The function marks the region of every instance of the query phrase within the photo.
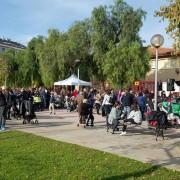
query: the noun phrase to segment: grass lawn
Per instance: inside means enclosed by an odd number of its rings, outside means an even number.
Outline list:
[[[46,180],[55,179],[69,179],[71,180],[76,179],[80,179],[84,180],[89,179],[136,179],[149,179],[176,180],[180,179],[180,172],[169,170],[168,169],[150,165],[126,158],[120,157],[112,154],[99,151],[71,144],[56,141],[26,133],[15,131],[0,133],[0,180],[9,179],[20,179],[25,180],[23,179],[37,180],[42,179]]]

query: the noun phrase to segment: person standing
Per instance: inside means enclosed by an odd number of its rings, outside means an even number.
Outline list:
[[[82,109],[82,105],[84,97],[83,98],[83,93],[81,90],[79,94],[76,98],[77,109],[79,117],[80,119]]]
[[[110,113],[112,104],[110,102],[110,91],[108,90],[106,90],[106,95],[105,93],[104,98],[102,104],[102,105],[104,108],[106,116],[106,124],[108,127],[108,117]]]
[[[54,94],[55,93],[51,92],[50,100],[49,109],[49,113],[52,114],[52,112],[55,116],[55,107],[54,109],[55,99]]]
[[[98,90],[97,93],[95,97],[95,105],[97,112],[97,114],[101,114],[99,112],[101,105],[101,96]]]
[[[128,116],[130,113],[131,109],[131,105],[132,105],[134,101],[134,97],[133,94],[126,90],[125,89],[125,94],[123,95],[121,100],[124,110],[125,114]]]
[[[0,89],[0,131],[4,131],[5,129],[5,122],[4,113],[6,105],[6,99],[3,93],[1,87]]]
[[[5,119],[7,120],[11,120],[10,116],[10,112],[12,105],[12,95],[10,90],[8,89],[6,89],[4,95],[6,99],[6,103],[7,103],[5,110]]]
[[[144,114],[146,110],[146,104],[145,97],[144,97],[142,92],[140,92],[137,98],[137,102],[139,106],[140,111],[141,111],[143,121],[145,119]]]

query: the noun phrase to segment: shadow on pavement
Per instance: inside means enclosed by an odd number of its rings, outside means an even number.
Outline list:
[[[14,127],[12,128],[7,127],[7,131],[9,129],[21,129],[32,128],[47,127],[54,127],[67,125],[74,124],[71,122],[41,122],[38,124],[14,124],[16,123],[9,125]]]

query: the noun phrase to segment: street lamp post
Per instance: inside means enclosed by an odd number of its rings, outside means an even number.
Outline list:
[[[81,62],[79,59],[76,59],[75,62],[77,64]],[[77,76],[78,74],[78,80],[79,78],[79,65],[78,67],[78,71]]]
[[[78,91],[80,87],[79,82],[80,75],[79,74],[79,65],[78,68],[78,74],[77,72],[78,78]],[[81,61],[78,59],[76,59],[75,62],[77,64],[79,64]]]
[[[158,71],[158,48],[163,45],[164,41],[164,37],[163,36],[159,34],[155,34],[151,39],[151,45],[156,48],[156,54],[155,69],[155,89],[154,93],[155,103],[155,111],[157,111],[157,87]]]

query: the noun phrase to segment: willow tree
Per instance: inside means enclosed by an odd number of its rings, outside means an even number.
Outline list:
[[[81,79],[82,78],[88,80],[90,79],[90,75],[92,76],[93,72],[92,74],[93,63],[92,58],[90,51],[91,45],[91,28],[89,19],[84,19],[86,20],[76,22],[72,25],[68,31],[68,37],[69,47],[72,54],[71,61],[71,62],[73,66],[73,71],[76,71],[77,69],[76,65],[75,60],[78,59],[80,60],[80,64],[76,64],[79,66],[81,74],[80,72]]]
[[[113,37],[112,26],[111,21],[108,16],[107,7],[105,6],[99,6],[98,8],[94,8],[94,9],[92,12],[91,21],[92,27],[91,44],[93,52],[93,59],[97,67],[97,71],[95,73],[98,80],[105,81],[106,79],[107,78],[105,73],[103,73],[103,66],[105,59],[105,55],[109,50],[109,44],[113,41]]]
[[[43,49],[41,49],[39,62],[40,72],[43,84],[47,87],[50,87],[54,84],[52,83],[58,79],[59,70],[58,65],[57,54],[57,50],[59,39],[60,34],[58,30],[54,29],[50,29],[48,32],[48,37],[44,40],[44,44],[40,47]]]
[[[6,76],[7,68],[7,64],[3,57],[1,55],[0,60],[0,86],[4,85]]]
[[[130,85],[133,81],[144,77],[146,73],[149,69],[149,58],[146,50],[144,50],[141,39],[139,35],[139,31],[143,24],[143,18],[145,18],[146,13],[141,9],[134,9],[122,0],[115,0],[115,4],[107,8],[106,6],[100,6],[99,8],[95,8],[92,14],[92,25],[93,29],[92,38],[92,45],[94,49],[94,59],[96,62],[99,69],[100,69],[101,77],[106,78],[116,87],[126,87]]]
[[[155,12],[155,15],[162,18],[163,20],[166,19],[167,19],[169,23],[166,29],[166,32],[171,34],[172,37],[175,41],[175,46],[179,52],[180,50],[180,1],[178,0],[168,0],[169,4],[166,6],[164,6],[160,7],[160,10]]]
[[[2,77],[1,78],[1,79],[5,79],[5,85],[12,87],[14,87],[16,83],[16,80],[18,68],[17,58],[16,58],[18,51],[16,51],[12,49],[9,49],[5,51],[0,54],[0,59],[1,57],[0,64],[1,64],[0,69],[1,73],[0,73]]]

